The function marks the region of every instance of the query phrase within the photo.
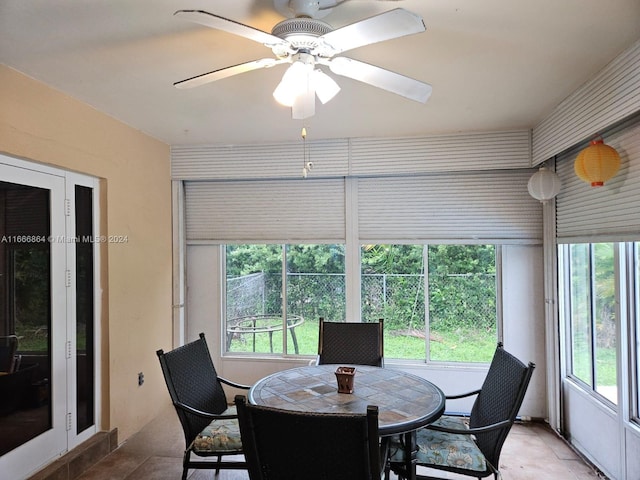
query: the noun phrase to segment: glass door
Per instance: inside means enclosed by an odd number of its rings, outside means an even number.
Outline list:
[[[67,362],[68,361],[65,258],[65,223],[65,185],[63,177],[0,164],[0,361],[0,444],[0,471],[9,478],[22,478],[67,450]]]

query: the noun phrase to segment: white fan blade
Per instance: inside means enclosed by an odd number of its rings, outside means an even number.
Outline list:
[[[252,61],[224,68],[216,70],[189,78],[181,81],[175,82],[174,86],[178,88],[191,88],[239,74],[262,68],[268,68],[280,63],[288,63],[288,60],[284,59],[278,60],[271,58],[265,58],[258,60]]]
[[[337,29],[320,37],[323,43],[331,49],[334,55],[349,50],[359,47],[416,33],[424,32],[426,28],[421,17],[405,9],[397,8]]]
[[[304,119],[313,116],[315,113],[315,93],[314,89],[309,87],[306,92],[296,97],[293,104],[292,109],[292,119]]]
[[[235,21],[201,10],[177,10],[174,15],[183,19],[209,27],[220,30],[255,41],[271,48],[275,45],[288,45],[288,43],[280,38],[263,31]]]
[[[345,57],[340,57],[321,62],[327,64],[333,73],[360,81],[405,97],[418,102],[425,103],[431,94],[432,88],[429,84],[362,62]]]

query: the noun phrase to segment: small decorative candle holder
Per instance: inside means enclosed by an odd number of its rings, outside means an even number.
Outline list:
[[[354,379],[356,368],[354,367],[348,367],[342,366],[337,368],[335,372],[336,377],[338,386],[338,393],[345,393],[349,394],[353,393],[354,387]]]

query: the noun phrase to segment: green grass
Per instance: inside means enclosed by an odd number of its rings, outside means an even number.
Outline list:
[[[601,347],[596,349],[596,369],[597,383],[599,387],[613,386],[617,385],[617,361],[615,348],[605,348]],[[573,374],[578,378],[588,384],[592,384],[591,376],[590,351],[585,345],[574,345]]]
[[[48,334],[46,330],[35,329],[37,330],[19,331],[16,333],[19,339],[18,350],[20,352],[46,352],[49,348],[49,343]],[[77,335],[76,347],[80,350],[85,350],[85,333],[80,331]]]
[[[616,348],[598,348],[596,354],[596,371],[598,378],[598,386],[613,386],[617,385],[617,365]]]
[[[493,332],[456,329],[458,330],[432,332],[431,351],[431,359],[435,361],[464,362],[490,362],[494,351],[497,340]],[[386,359],[404,359],[424,361],[426,357],[426,347],[424,333],[417,332],[385,331],[384,346]],[[317,355],[318,343],[318,321],[307,321],[295,330],[300,355]],[[233,339],[230,352],[254,352],[253,335],[245,335]],[[255,353],[270,354],[269,334],[263,333],[255,335]],[[272,336],[274,354],[282,354],[282,332],[274,332]],[[295,354],[293,343],[289,335],[288,344],[288,354]]]
[[[430,351],[430,360],[448,362],[490,362],[496,345],[497,340],[494,333],[480,330],[457,329],[449,331],[442,330],[431,332]],[[426,345],[424,334],[418,333],[410,334],[399,332],[385,332],[385,358],[424,360],[426,357]]]
[[[18,352],[43,352],[48,350],[48,334],[46,330],[40,331],[15,332],[18,336]]]

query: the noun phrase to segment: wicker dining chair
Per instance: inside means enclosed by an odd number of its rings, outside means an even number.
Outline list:
[[[494,475],[495,480],[499,479],[499,458],[503,444],[516,419],[536,364],[530,362],[526,365],[504,349],[502,343],[498,343],[486,377],[480,389],[458,395],[446,396],[447,399],[457,399],[476,395],[469,418],[444,415],[434,423],[419,430],[416,435],[417,451],[417,465],[478,478]],[[389,471],[394,470],[400,479],[406,477],[405,455],[402,443],[402,437],[392,437],[386,478],[389,478]],[[417,479],[435,479],[440,477],[417,475]]]
[[[382,367],[384,363],[383,328],[383,318],[376,322],[326,322],[322,316],[319,320],[319,340],[317,364],[348,364],[377,366]]]
[[[378,427],[378,407],[369,405],[364,413],[316,413],[285,410],[248,404],[244,396],[236,395],[235,400],[250,480],[327,480],[380,480],[383,475],[386,456],[380,450]]]
[[[229,406],[222,383],[240,389],[249,389],[249,386],[235,383],[218,376],[211,358],[204,335],[200,332],[199,339],[165,353],[162,349],[156,352],[158,356],[167,387],[183,429],[186,446],[183,459],[183,472],[182,479],[186,480],[189,468],[202,469],[216,469],[216,474],[221,469],[246,469],[246,463],[243,458],[235,460],[223,460],[223,456],[242,455],[243,451],[235,406]],[[192,460],[192,454],[201,457],[217,457],[217,462]]]

